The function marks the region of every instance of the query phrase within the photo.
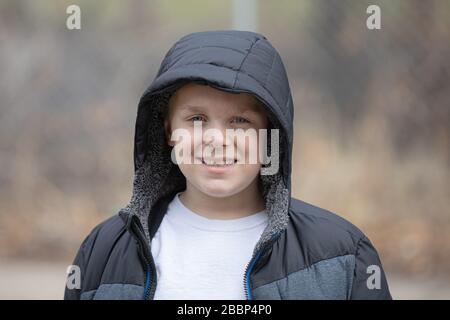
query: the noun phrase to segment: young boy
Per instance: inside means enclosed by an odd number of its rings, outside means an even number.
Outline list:
[[[167,53],[155,79],[140,100],[136,123],[134,156],[135,172],[133,194],[129,204],[116,215],[96,226],[83,242],[74,262],[80,269],[81,284],[79,288],[66,288],[65,299],[392,299],[378,254],[366,236],[352,224],[332,213],[291,197],[291,160],[293,136],[293,104],[287,77],[281,58],[265,37],[257,33],[238,31],[209,31],[190,34],[180,39]],[[247,134],[264,132],[268,135]]]

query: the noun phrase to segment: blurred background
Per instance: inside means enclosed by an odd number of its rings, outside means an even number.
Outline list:
[[[132,188],[134,124],[139,98],[156,74],[163,56],[174,42],[189,32],[222,29],[245,29],[263,33],[280,52],[289,76],[295,105],[293,196],[335,212],[354,223],[367,234],[378,250],[385,268],[393,297],[399,299],[450,299],[450,80],[450,0],[399,0],[393,1],[365,0],[240,1],[134,1],[106,0],[92,1],[0,0],[0,299],[62,299],[67,269],[84,238],[96,224],[118,212],[130,200]],[[381,30],[368,30],[366,8],[373,3],[381,8]],[[81,30],[68,30],[66,7],[77,4],[81,10]]]

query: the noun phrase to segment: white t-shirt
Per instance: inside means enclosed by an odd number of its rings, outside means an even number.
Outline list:
[[[267,213],[263,211],[239,219],[210,219],[202,216],[186,208],[181,201],[178,193],[171,202],[158,230],[152,240],[151,250],[155,262],[157,273],[157,285],[154,299],[245,299],[244,285],[243,281],[245,269],[251,258],[255,246],[268,222]]]

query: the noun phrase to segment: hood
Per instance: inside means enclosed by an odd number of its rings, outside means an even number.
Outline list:
[[[135,131],[134,162],[135,170],[132,196],[128,206],[122,209],[128,216],[136,215],[142,224],[147,239],[150,244],[149,222],[153,206],[160,199],[174,194],[185,189],[186,181],[177,165],[172,163],[170,155],[171,151],[165,140],[162,116],[162,110],[167,107],[168,100],[175,90],[187,82],[196,81],[208,84],[218,89],[233,92],[245,92],[253,94],[266,108],[271,126],[279,129],[279,171],[273,175],[260,175],[260,181],[268,215],[268,223],[254,249],[254,253],[286,229],[289,218],[288,213],[291,194],[291,163],[293,132],[293,104],[286,72],[279,54],[264,36],[253,32],[226,30],[190,33],[178,40],[165,55],[155,79],[141,97],[138,107]]]

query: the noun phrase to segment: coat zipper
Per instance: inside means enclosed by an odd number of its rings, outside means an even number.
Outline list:
[[[249,278],[252,271],[252,270],[258,261],[258,260],[263,254],[266,250],[270,248],[270,247],[279,236],[279,234],[274,236],[268,241],[266,245],[255,254],[247,265],[245,269],[243,281],[246,300],[251,300],[253,299],[250,286]]]
[[[139,220],[136,216],[132,216],[131,228],[133,232],[136,236],[140,249],[140,254],[141,258],[144,262],[145,266],[145,271],[146,275],[143,299],[147,300],[152,299],[156,290],[156,282],[157,280],[156,269],[153,258],[150,251],[145,238],[143,228]]]
[[[247,265],[245,269],[243,281],[244,287],[245,296],[246,300],[252,300],[251,291],[249,284],[249,275],[251,272],[253,267],[256,262],[262,251],[261,249],[250,261]]]

